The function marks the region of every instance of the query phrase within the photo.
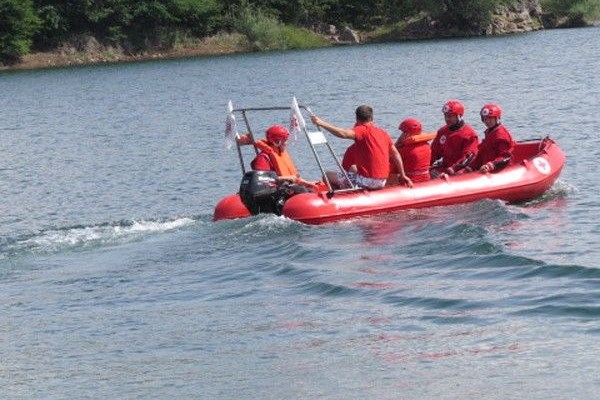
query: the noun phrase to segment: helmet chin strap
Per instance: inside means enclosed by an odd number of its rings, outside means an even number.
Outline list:
[[[464,125],[464,121],[461,116],[458,116],[457,114],[457,121],[456,123],[449,126],[450,130],[453,131],[457,130],[458,129]]]

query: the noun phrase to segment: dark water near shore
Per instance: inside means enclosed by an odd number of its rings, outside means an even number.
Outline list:
[[[600,397],[600,202],[597,168],[600,144],[600,28],[540,32],[506,37],[412,42],[294,52],[258,54],[0,74],[0,194],[0,397],[13,399],[65,399],[70,398],[343,399],[595,399]],[[212,223],[213,206],[221,197],[236,190],[240,176],[237,155],[223,147],[225,105],[231,99],[236,107],[289,105],[293,96],[328,120],[351,127],[355,105],[366,102],[374,105],[377,122],[396,136],[400,119],[417,116],[431,132],[443,123],[440,107],[449,98],[460,98],[467,106],[466,119],[482,133],[477,111],[484,102],[497,102],[505,109],[505,124],[519,140],[550,134],[567,153],[567,166],[551,191],[526,205],[507,205],[494,201],[403,212],[313,227],[272,216]],[[317,176],[301,140],[291,148],[304,176]],[[332,138],[334,148],[341,153],[348,143]]]

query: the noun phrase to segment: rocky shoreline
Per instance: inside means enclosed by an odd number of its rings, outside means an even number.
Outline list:
[[[0,70],[19,70],[66,67],[129,62],[148,61],[152,60],[221,55],[251,51],[243,35],[237,34],[220,35],[206,38],[198,42],[171,49],[147,51],[140,53],[132,54],[119,47],[105,46],[101,44],[92,36],[82,35],[73,39],[54,51],[32,53],[24,56],[20,63],[9,66],[0,65]]]
[[[446,26],[442,21],[436,20],[425,14],[420,14],[386,31],[360,32],[347,27],[340,29],[332,25],[314,27],[332,45],[349,45],[366,43],[429,39],[455,37],[492,36],[522,33],[546,29],[581,27],[598,25],[598,21],[592,23],[582,18],[575,20],[543,13],[538,0],[521,0],[509,6],[498,7],[489,26],[479,30]],[[221,34],[171,49],[148,51],[136,54],[130,54],[121,48],[101,45],[94,37],[83,35],[75,38],[55,51],[35,53],[24,56],[21,63],[9,66],[0,65],[0,71],[79,66],[99,64],[219,55],[253,51],[244,36],[240,34],[232,34]]]

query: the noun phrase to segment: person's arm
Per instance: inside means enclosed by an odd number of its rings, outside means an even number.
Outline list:
[[[439,141],[439,130],[431,145],[431,146],[430,167],[434,167],[437,161],[442,157],[442,153],[441,148]]]
[[[277,177],[277,181],[282,182],[286,181],[291,183],[300,185],[313,189],[319,184],[319,181],[308,181],[304,179],[297,175],[291,175],[287,176],[279,176]]]
[[[399,180],[401,182],[405,182],[409,187],[413,187],[413,184],[410,178],[406,175],[401,157],[398,151],[394,145],[390,146],[391,157],[397,167]]]
[[[470,163],[476,156],[478,152],[478,147],[479,141],[476,133],[473,130],[473,135],[466,138],[463,142],[463,148],[461,157],[452,165],[447,168],[445,172],[449,174],[449,175],[453,175],[470,164]]]
[[[353,129],[347,129],[338,127],[323,120],[316,115],[312,115],[311,118],[312,121],[315,125],[323,128],[339,138],[350,139],[355,139],[356,135]]]
[[[493,171],[505,167],[510,161],[512,157],[512,146],[510,142],[505,140],[502,140],[497,143],[496,156],[493,160],[482,165],[479,170],[484,173]]]
[[[273,170],[269,157],[264,153],[259,153],[251,163],[251,168],[254,170],[266,171],[270,171]]]

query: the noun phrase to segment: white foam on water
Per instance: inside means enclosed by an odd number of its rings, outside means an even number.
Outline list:
[[[147,234],[153,234],[171,231],[196,223],[192,218],[183,217],[178,219],[165,221],[134,221],[117,224],[70,228],[45,231],[18,243],[18,248],[34,251],[50,252],[62,249],[86,246],[95,244],[114,243],[125,240],[125,241],[142,237]]]

